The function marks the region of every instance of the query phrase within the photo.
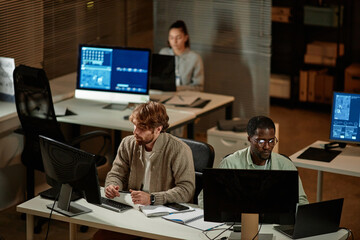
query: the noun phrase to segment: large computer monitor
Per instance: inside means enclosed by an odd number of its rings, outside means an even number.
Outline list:
[[[111,104],[110,107],[124,109],[130,103],[143,103],[149,101],[149,94],[151,50],[144,48],[129,48],[121,47],[99,46],[79,44],[77,78],[77,83],[75,93],[75,98],[102,101]]]
[[[89,153],[44,136],[39,136],[40,146],[45,172],[49,184],[56,187],[61,183],[61,188],[59,196],[54,206],[54,210],[67,216],[74,216],[92,211],[92,210],[81,205],[71,201],[71,196],[74,190],[81,192],[85,199],[90,203],[101,205],[101,195],[96,166],[96,155]],[[53,203],[46,206],[51,210],[53,207]]]
[[[340,146],[344,147],[346,143],[360,144],[360,94],[355,93],[333,92],[333,101],[331,119],[331,126],[330,135],[329,139],[334,143],[339,142]]]
[[[204,169],[204,179],[204,217],[205,221],[234,223],[241,223],[241,234],[247,234],[249,231],[248,227],[255,229],[254,237],[258,227],[259,221],[265,223],[294,224],[296,208],[299,199],[298,184],[298,171],[272,170],[254,170],[232,169]],[[253,218],[254,215],[256,221],[251,223],[245,219]]]

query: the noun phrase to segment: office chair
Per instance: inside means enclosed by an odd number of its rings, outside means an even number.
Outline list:
[[[180,138],[180,139],[188,145],[192,151],[193,158],[195,171],[195,192],[193,200],[193,203],[196,204],[198,203],[197,197],[203,188],[203,183],[202,179],[203,171],[206,168],[212,168],[214,161],[214,150],[212,146],[206,143],[190,139]]]
[[[103,143],[99,151],[93,154],[99,155],[96,163],[98,167],[106,163],[105,154],[111,150],[111,138],[110,134],[104,131],[97,130],[92,132],[86,133],[71,140],[67,140],[64,136],[56,117],[49,82],[44,70],[21,65],[16,67],[13,74],[15,97],[15,102],[18,116],[21,124],[21,130],[16,132],[24,134],[24,148],[21,157],[21,161],[26,167],[26,201],[34,197],[35,179],[34,181],[35,170],[44,171],[39,142],[39,135],[43,135],[48,137],[77,147],[80,143],[91,139],[98,138],[102,139]],[[55,198],[57,194],[57,189],[51,189],[47,192],[50,198]],[[34,228],[36,234],[41,231],[41,225]]]

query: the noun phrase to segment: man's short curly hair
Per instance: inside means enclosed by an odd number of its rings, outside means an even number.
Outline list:
[[[247,128],[247,132],[248,136],[252,137],[253,136],[256,134],[256,129],[264,129],[269,128],[267,129],[272,129],[276,130],[274,122],[269,118],[265,116],[255,116],[248,121]]]
[[[162,132],[164,132],[168,129],[169,125],[169,123],[168,125],[169,118],[167,114],[165,106],[162,104],[157,102],[149,101],[149,102],[138,105],[134,110],[129,119],[133,124],[136,119],[136,123],[141,127],[145,129],[154,129],[160,126],[162,126]]]

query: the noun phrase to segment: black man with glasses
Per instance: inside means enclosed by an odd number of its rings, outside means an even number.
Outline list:
[[[274,122],[269,118],[265,116],[257,116],[250,119],[247,125],[248,142],[250,142],[250,146],[244,149],[241,149],[225,157],[220,163],[219,168],[236,169],[253,169],[276,170],[297,170],[295,166],[290,159],[280,154],[272,152],[273,148],[277,144],[278,140],[275,136],[276,131]],[[299,204],[309,204],[308,200],[303,188],[302,183],[299,176]],[[199,206],[203,207],[203,195],[201,191],[199,195],[198,200]]]

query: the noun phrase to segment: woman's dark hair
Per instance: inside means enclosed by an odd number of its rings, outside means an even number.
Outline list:
[[[257,128],[261,129],[265,129],[267,128],[276,130],[274,122],[269,118],[265,116],[256,116],[252,118],[251,118],[248,123],[247,126],[247,133],[249,137],[250,137],[254,136]]]
[[[185,22],[181,20],[178,20],[172,24],[169,28],[169,31],[174,28],[181,29],[181,30],[184,34],[188,36],[188,40],[185,43],[185,47],[188,48],[190,47],[190,39],[187,28]],[[170,47],[169,41],[168,44]]]

